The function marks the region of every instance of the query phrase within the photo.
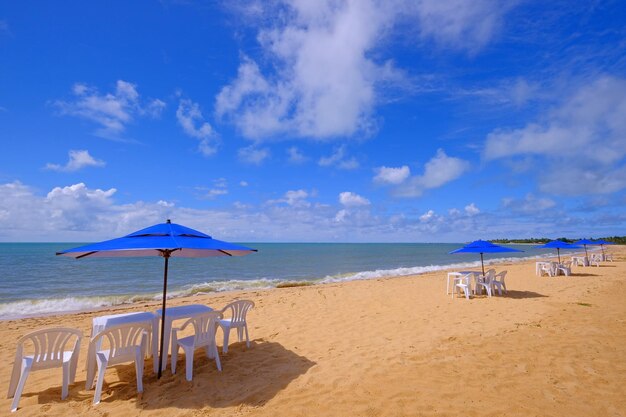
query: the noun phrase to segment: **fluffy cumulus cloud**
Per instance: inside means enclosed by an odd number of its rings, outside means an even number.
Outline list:
[[[107,164],[102,160],[98,160],[92,157],[87,150],[69,150],[69,161],[64,165],[49,163],[45,166],[45,169],[50,170],[64,172],[73,172],[89,166],[96,167],[103,167]]]
[[[101,94],[96,88],[83,83],[78,83],[73,86],[72,91],[74,97],[70,100],[57,100],[53,104],[61,113],[78,117],[94,122],[99,126],[95,132],[97,136],[109,139],[121,139],[127,125],[132,122],[135,117],[142,116],[159,117],[166,104],[158,98],[142,102],[136,85],[122,80],[118,80],[114,92]]]
[[[483,156],[488,160],[503,159],[535,158],[541,160],[544,168],[539,175],[539,189],[547,193],[573,195],[595,193],[599,194],[615,192],[626,188],[626,165],[623,160],[626,154],[626,79],[604,76],[583,86],[562,101],[560,105],[548,112],[546,116],[519,129],[501,129],[488,134]]]
[[[210,124],[206,122],[200,109],[199,104],[187,99],[181,99],[176,114],[177,119],[185,134],[199,140],[198,151],[207,157],[217,152],[218,139]]]
[[[366,206],[370,205],[370,201],[367,199],[355,193],[346,191],[339,194],[339,201],[343,206],[348,207],[357,207]]]
[[[376,128],[374,112],[380,101],[380,89],[389,84],[404,82],[405,77],[402,69],[397,69],[392,61],[384,58],[385,38],[399,25],[408,20],[418,22],[420,38],[426,41],[435,39],[438,44],[476,51],[491,39],[508,7],[506,2],[492,0],[440,2],[435,0],[414,1],[410,0],[283,0],[275,2],[249,2],[247,8],[241,7],[248,22],[260,25],[257,38],[263,53],[264,69],[250,56],[244,56],[235,79],[221,90],[216,98],[215,109],[218,117],[228,117],[246,137],[257,139],[275,138],[288,135],[322,140],[372,133]],[[280,16],[279,19],[267,19],[268,16]],[[273,26],[264,26],[270,20]]]
[[[389,184],[396,185],[401,183],[405,181],[410,175],[410,168],[406,165],[397,168],[389,167],[380,167],[376,169],[377,174],[374,178],[374,182],[382,184]]]
[[[378,169],[374,181],[380,183],[394,186],[393,191],[394,195],[402,197],[418,197],[422,195],[425,190],[440,187],[458,178],[468,170],[470,166],[468,162],[462,159],[448,156],[443,149],[439,149],[434,157],[429,160],[424,166],[424,174],[411,176],[408,165],[397,168],[382,167]]]
[[[556,210],[547,209],[527,216],[511,215],[509,210],[474,213],[478,209],[471,203],[465,205],[465,210],[449,209],[446,215],[431,209],[417,215],[392,213],[375,210],[363,196],[350,192],[343,193],[335,204],[320,204],[316,192],[299,189],[288,191],[279,199],[258,204],[235,203],[222,209],[201,209],[178,206],[174,203],[162,200],[151,202],[138,201],[122,204],[115,201],[116,189],[93,189],[82,183],[57,187],[43,193],[25,184],[16,181],[0,185],[0,241],[95,241],[122,235],[168,218],[226,240],[243,241],[432,241],[461,241],[474,239],[478,236],[501,237],[512,236],[529,237],[533,236],[568,235],[576,236],[609,234],[622,225],[626,217],[620,210],[597,217],[591,223],[587,218]]]

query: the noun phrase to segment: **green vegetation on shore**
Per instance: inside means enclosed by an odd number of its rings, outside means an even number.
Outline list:
[[[509,243],[516,244],[516,243],[523,244],[541,244],[549,242],[554,239],[544,238],[530,238],[526,239],[494,239],[489,241],[500,244],[505,244]],[[614,236],[610,237],[588,238],[591,240],[596,240],[601,239],[617,244],[626,244],[626,236]],[[567,238],[563,237],[557,239],[568,243],[572,243],[579,240],[584,238]]]

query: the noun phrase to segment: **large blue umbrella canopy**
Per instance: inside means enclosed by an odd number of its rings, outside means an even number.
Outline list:
[[[485,272],[484,269],[484,265],[483,254],[486,253],[518,252],[524,252],[521,250],[515,249],[494,244],[492,242],[481,240],[477,240],[466,245],[459,249],[449,252],[450,254],[463,253],[480,253],[483,276]]]
[[[57,255],[68,256],[78,259],[86,257],[126,257],[159,256],[165,258],[161,328],[160,355],[158,369],[158,377],[160,378],[162,370],[163,341],[166,306],[168,263],[170,257],[204,257],[227,256],[241,256],[257,251],[255,249],[214,239],[208,235],[193,229],[172,222],[168,219],[166,223],[157,224],[116,239],[86,245],[58,252]]]
[[[535,248],[557,249],[557,253],[559,262],[560,264],[560,249],[580,249],[583,247],[564,242],[559,240],[554,240],[542,245],[535,246]]]
[[[583,245],[585,250],[585,255],[588,257],[587,247],[585,246],[590,245],[595,245],[597,244],[596,241],[591,240],[587,239],[582,239],[575,242],[573,243],[576,245]]]

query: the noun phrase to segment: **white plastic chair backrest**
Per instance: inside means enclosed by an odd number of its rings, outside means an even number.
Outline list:
[[[250,309],[254,307],[254,302],[247,300],[241,300],[230,303],[221,310],[223,314],[224,313],[230,310],[231,314],[231,323],[241,323],[246,321],[246,317],[247,313]]]
[[[79,345],[82,334],[79,330],[68,328],[52,328],[35,331],[24,336],[18,340],[16,352],[16,364],[21,363],[21,359],[26,356],[30,356],[33,358],[32,369],[44,369],[62,366],[63,361],[64,351],[73,351]],[[71,340],[76,338],[70,350],[66,348]]]
[[[495,269],[490,269],[485,273],[484,278],[484,283],[489,284],[491,283],[495,276]]]
[[[90,350],[95,351],[95,346],[101,343],[98,351],[109,350],[109,363],[112,365],[119,362],[134,360],[137,347],[145,347],[147,335],[152,327],[147,323],[128,323],[108,327],[97,334],[91,339]]]
[[[194,346],[199,347],[213,344],[214,341],[217,323],[223,316],[221,312],[217,311],[211,311],[200,314],[189,319],[181,326],[180,330],[182,331],[189,325],[193,325],[195,334],[194,337]]]
[[[494,281],[504,282],[507,272],[506,270],[500,272],[494,276]]]

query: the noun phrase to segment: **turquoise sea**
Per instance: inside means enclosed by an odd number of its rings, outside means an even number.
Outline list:
[[[464,244],[431,244],[423,243],[401,244],[285,243],[243,243],[259,251],[248,256],[193,259],[171,258],[168,279],[168,296],[176,297],[198,293],[258,288],[271,288],[283,282],[306,281],[312,284],[415,274],[457,267],[475,267],[480,265],[478,254],[447,254]],[[54,256],[57,251],[78,246],[83,243],[0,243],[0,319],[4,319],[69,311],[83,310],[150,299],[160,299],[162,291],[163,259],[155,257],[135,258],[94,258],[76,259]],[[526,252],[485,255],[486,262],[499,262],[522,258],[546,257],[550,252],[525,245],[510,245]]]

